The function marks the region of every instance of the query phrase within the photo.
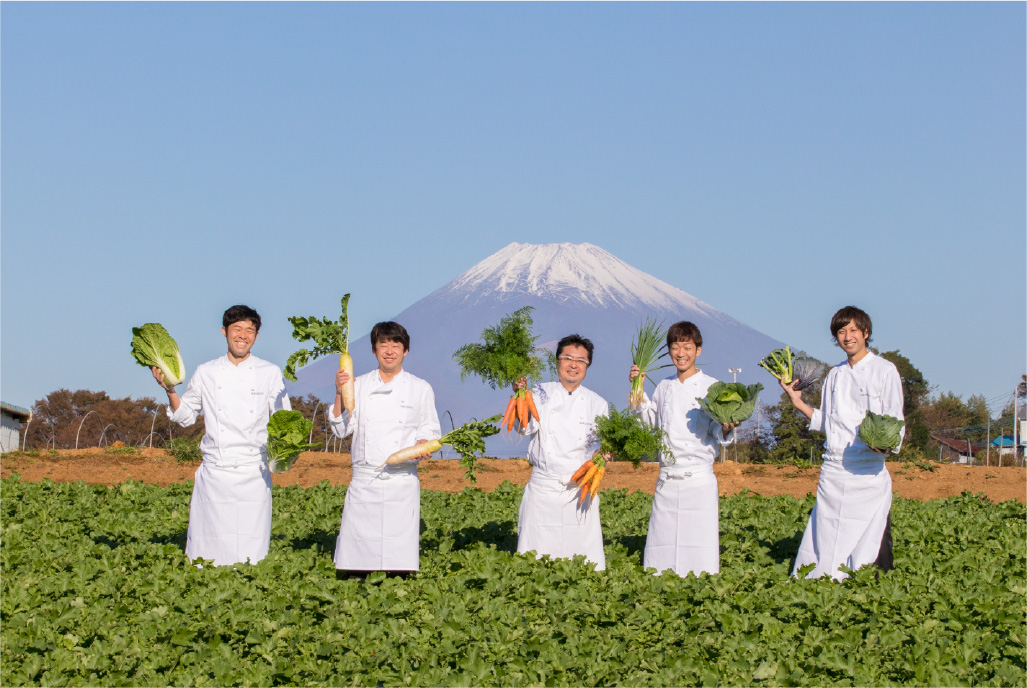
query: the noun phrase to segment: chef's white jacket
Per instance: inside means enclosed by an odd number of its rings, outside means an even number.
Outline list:
[[[724,438],[720,421],[713,419],[701,409],[697,398],[704,398],[716,379],[699,371],[682,381],[674,374],[659,382],[651,400],[645,392],[637,411],[646,424],[657,426],[666,432],[665,442],[671,453],[667,455],[662,451],[659,459],[661,466],[689,467],[694,466],[712,466],[716,458],[719,444],[730,444],[736,438],[734,429]]]
[[[435,405],[434,393],[428,382],[402,370],[388,383],[384,382],[377,369],[355,378],[355,408],[352,414],[345,409],[337,418],[334,403],[329,413],[332,433],[341,438],[353,435],[351,454],[353,467],[370,466],[377,468],[394,452],[413,445],[419,440],[428,440],[441,438],[441,429]]]
[[[821,408],[814,411],[808,428],[826,434],[824,460],[870,460],[881,461],[883,457],[869,448],[859,439],[857,431],[868,409],[876,414],[884,414],[903,419],[903,395],[900,376],[894,364],[869,351],[863,358],[850,368],[846,360],[829,371],[823,387]],[[899,453],[897,446],[892,453]],[[900,433],[904,437],[905,426]]]
[[[609,416],[609,404],[595,392],[580,386],[571,394],[558,382],[548,382],[535,386],[532,393],[540,420],[536,421],[533,416],[526,427],[517,426],[519,433],[531,436],[527,457],[530,463],[543,474],[558,476],[566,480],[586,461],[599,446],[594,436],[596,416]]]
[[[202,410],[205,421],[205,434],[199,444],[205,460],[221,465],[260,463],[266,451],[267,424],[271,414],[279,409],[292,410],[286,391],[281,369],[276,365],[251,355],[237,365],[232,365],[227,354],[197,367],[180,399],[180,407],[172,413],[170,406],[165,410],[172,421],[184,426],[192,425]]]

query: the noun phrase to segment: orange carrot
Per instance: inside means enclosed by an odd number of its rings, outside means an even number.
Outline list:
[[[582,505],[589,494],[589,489],[582,487],[580,496],[579,501],[579,506]]]
[[[535,420],[539,422],[539,417],[538,413],[537,408],[534,402],[532,393],[529,389],[526,392],[526,401],[528,410]]]
[[[592,482],[592,485],[590,489],[590,496],[593,497],[597,494],[603,475],[605,471],[605,465],[600,467],[595,476]]]
[[[506,408],[506,410],[499,425],[500,429],[501,428],[509,423],[508,422],[515,408],[515,397],[512,396]]]
[[[511,403],[514,405],[514,409],[510,412],[509,418],[507,422],[507,429],[508,433],[511,432],[517,417],[516,410],[516,397],[511,399]]]
[[[528,415],[526,399],[522,390],[517,399],[517,417],[522,427],[527,427],[529,418]]]
[[[587,471],[591,465],[594,465],[590,458],[573,474],[569,482],[577,482]]]
[[[595,474],[598,470],[599,467],[593,462],[581,479],[580,478],[579,485],[586,486]]]

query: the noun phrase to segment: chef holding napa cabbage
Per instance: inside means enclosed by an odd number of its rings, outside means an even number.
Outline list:
[[[237,305],[224,311],[221,331],[227,342],[227,354],[198,366],[181,396],[174,387],[184,380],[184,366],[174,341],[161,326],[152,323],[133,330],[133,354],[141,364],[150,366],[154,377],[168,395],[168,418],[182,426],[192,425],[202,411],[206,431],[200,445],[204,460],[197,470],[191,499],[186,554],[192,559],[212,560],[216,566],[259,561],[268,554],[271,528],[271,477],[264,455],[269,417],[277,410],[291,409],[280,367],[250,354],[262,324],[259,314],[249,306]]]

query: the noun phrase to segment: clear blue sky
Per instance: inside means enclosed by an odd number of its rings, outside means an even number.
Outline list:
[[[221,311],[238,301],[257,307],[266,321],[254,353],[281,364],[294,348],[287,315],[336,315],[341,294],[352,291],[352,334],[360,336],[510,242],[591,242],[757,329],[830,361],[840,358],[826,331],[833,310],[853,302],[874,316],[876,345],[905,353],[939,391],[984,395],[997,411],[1027,367],[1027,219],[1025,3],[239,3],[4,3],[0,6],[1,264],[0,394],[5,402],[27,406],[57,388],[105,390],[113,396],[158,396],[153,380],[129,357],[130,327],[150,321],[163,322],[181,344],[189,369],[225,351],[219,331]]]

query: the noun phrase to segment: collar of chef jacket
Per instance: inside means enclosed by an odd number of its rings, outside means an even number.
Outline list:
[[[409,374],[405,370],[401,370],[391,381],[387,383],[383,381],[380,375],[380,370],[375,369],[370,376],[370,384],[367,394],[390,394],[396,390],[400,385],[405,386],[409,383],[410,379]]]

